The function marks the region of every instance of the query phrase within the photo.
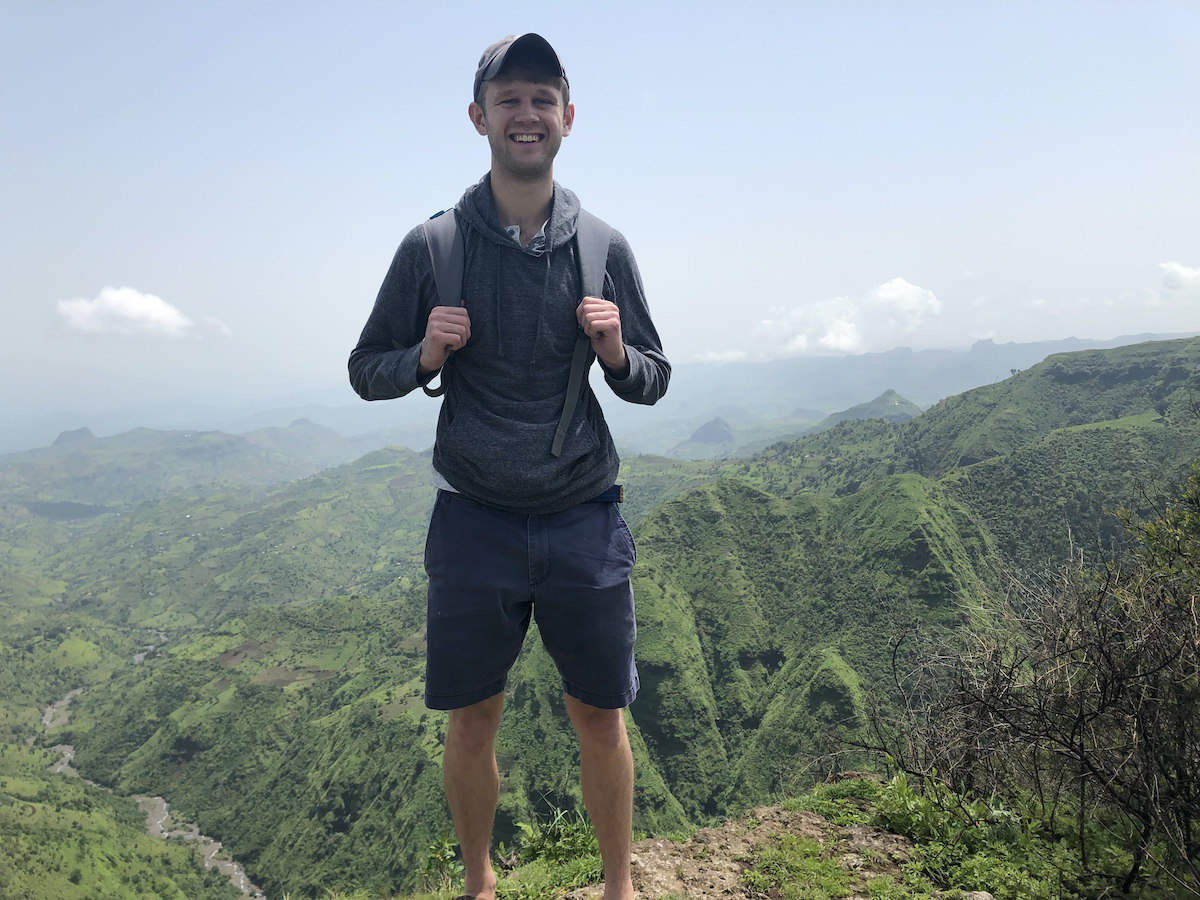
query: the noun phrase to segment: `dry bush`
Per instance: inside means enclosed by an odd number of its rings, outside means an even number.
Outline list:
[[[1011,579],[1006,597],[977,610],[955,646],[932,645],[913,629],[902,634],[893,647],[893,673],[904,702],[900,715],[872,714],[865,748],[888,754],[899,769],[919,776],[935,775],[963,795],[1032,797],[1052,832],[1066,812],[1079,829],[1079,848],[1087,867],[1086,820],[1106,822],[1132,855],[1132,867],[1121,877],[1123,891],[1131,889],[1148,857],[1191,890],[1200,880],[1200,469],[1195,466],[1179,497],[1151,522],[1136,523],[1122,513],[1137,543],[1126,564],[1109,563],[1100,573],[1088,571],[1075,559],[1047,580]]]

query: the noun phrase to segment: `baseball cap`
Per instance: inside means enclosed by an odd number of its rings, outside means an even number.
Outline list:
[[[501,73],[507,61],[512,57],[520,57],[531,60],[536,59],[543,62],[567,82],[567,77],[559,57],[547,40],[536,33],[527,33],[522,35],[509,35],[487,47],[480,58],[474,80],[473,98],[478,98],[482,83],[491,80]]]

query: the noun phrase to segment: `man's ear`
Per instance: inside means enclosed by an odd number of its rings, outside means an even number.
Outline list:
[[[563,137],[570,134],[575,115],[575,108],[573,103],[568,103],[563,115]]]
[[[480,104],[474,101],[469,104],[468,111],[469,117],[477,132],[481,135],[487,135],[487,121],[485,112]]]

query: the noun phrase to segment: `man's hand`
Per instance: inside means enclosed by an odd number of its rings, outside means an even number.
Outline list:
[[[471,332],[469,315],[464,307],[437,306],[432,309],[428,318],[426,333],[422,343],[417,375],[424,376],[439,370],[445,363],[451,351],[461,349],[470,338]]]
[[[615,378],[624,378],[628,373],[629,368],[622,337],[619,308],[613,302],[593,297],[584,297],[577,309],[577,319],[584,332],[591,340],[592,346],[597,356]]]

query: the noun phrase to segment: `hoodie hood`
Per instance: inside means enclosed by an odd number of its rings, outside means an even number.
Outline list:
[[[574,193],[554,182],[550,216],[545,229],[546,243],[543,249],[535,250],[522,248],[519,242],[511,237],[499,221],[491,185],[490,171],[478,182],[467,189],[455,207],[456,214],[480,234],[494,243],[504,247],[519,249],[531,255],[539,256],[546,252],[552,252],[569,242],[575,236],[580,206],[578,199]]]

